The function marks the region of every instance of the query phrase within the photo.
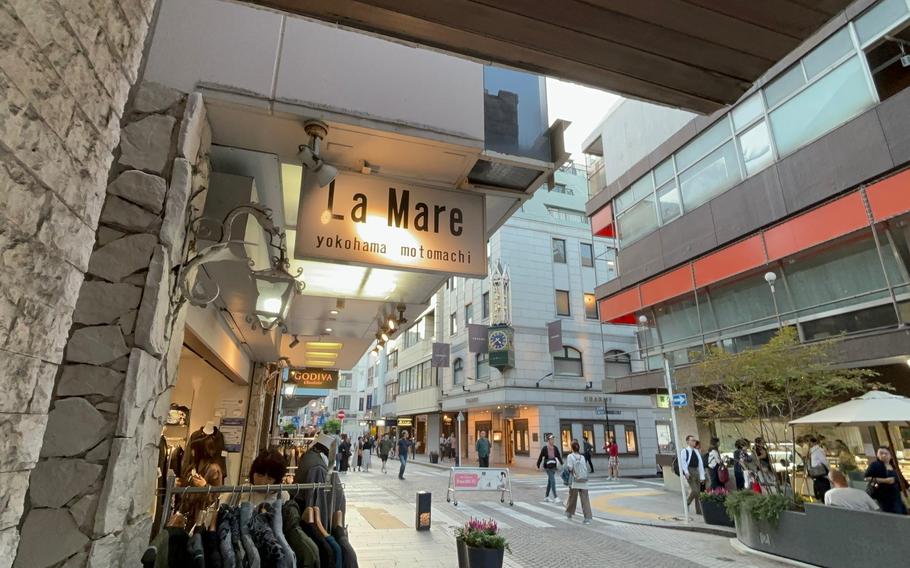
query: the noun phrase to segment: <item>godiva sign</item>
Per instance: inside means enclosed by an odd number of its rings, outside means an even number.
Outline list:
[[[337,389],[339,376],[337,370],[330,370],[319,368],[292,368],[289,372],[289,381],[302,388]]]
[[[437,189],[352,173],[340,173],[330,185],[306,190],[299,203],[295,257],[304,260],[326,260],[336,262],[420,271],[439,272],[477,277],[486,275],[487,270],[484,196],[466,191]]]

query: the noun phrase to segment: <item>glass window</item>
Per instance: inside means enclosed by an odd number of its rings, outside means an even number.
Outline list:
[[[660,340],[664,343],[696,336],[700,333],[698,317],[694,299],[686,298],[678,301],[657,306],[654,310]]]
[[[462,384],[464,381],[464,366],[463,359],[457,357],[453,362],[453,383],[457,385],[458,384]]]
[[[565,240],[561,239],[552,239],[552,254],[554,263],[559,263],[566,264],[566,251]]]
[[[487,319],[490,314],[490,307],[489,300],[490,296],[489,292],[484,292],[482,295],[482,318]]]
[[[806,82],[801,65],[797,63],[765,87],[764,91],[768,106],[773,107],[788,96],[803,86]]]
[[[589,243],[580,243],[581,259],[581,265],[587,267],[593,267],[593,246]]]
[[[473,323],[473,306],[471,302],[464,307],[465,315],[465,325]]]
[[[475,360],[477,380],[488,380],[490,377],[490,370],[488,358],[488,353],[479,353],[475,355]]]
[[[654,184],[650,172],[631,185],[629,189],[632,193],[634,202],[640,200],[654,191]]]
[[[853,49],[852,41],[850,37],[848,28],[844,27],[826,40],[804,57],[802,62],[808,79],[810,81],[827,69]]]
[[[624,427],[625,442],[627,453],[632,454],[638,454],[637,445],[637,441],[635,427],[634,423],[626,423]]]
[[[569,292],[564,290],[555,290],[556,308],[556,314],[562,316],[570,316]]]
[[[680,150],[676,154],[676,164],[679,171],[681,172],[697,161],[707,153],[715,148],[731,136],[730,125],[726,115],[723,118],[700,134]]]
[[[658,189],[656,194],[661,223],[665,224],[681,215],[682,212],[680,196],[675,181],[671,182]]]
[[[571,453],[572,449],[571,447],[572,437],[572,429],[570,423],[562,423],[560,427],[560,439],[562,448],[562,452],[565,454]]]
[[[552,206],[546,206],[548,213],[556,219],[563,221],[575,223],[581,223],[588,224],[588,219],[586,215],[583,211],[580,211]]]
[[[635,201],[632,191],[628,189],[616,196],[614,205],[617,214],[622,212],[632,205]]]
[[[672,158],[668,158],[653,170],[656,185],[660,185],[673,178],[674,174],[673,163]]]
[[[563,347],[562,351],[553,356],[554,364],[554,375],[583,376],[583,370],[581,352],[571,347]]]
[[[709,289],[706,296],[699,295],[703,327],[706,332],[717,329],[728,330],[735,326],[749,322],[759,322],[766,319],[773,322],[775,315],[770,289],[763,276],[764,271],[743,278],[739,281]],[[782,283],[777,287],[779,306],[782,311],[786,311],[789,307]]]
[[[617,225],[621,244],[625,246],[654,231],[658,225],[657,215],[653,195],[643,200],[635,205],[617,219]]]
[[[457,312],[453,312],[450,316],[450,334],[454,335],[458,332],[457,317]]]
[[[752,175],[765,168],[773,162],[773,155],[770,143],[770,134],[766,122],[763,120],[740,135],[739,140],[743,159],[746,169],[748,175]]]
[[[853,57],[808,88],[771,113],[771,125],[778,150],[782,156],[787,154],[848,120],[874,104],[874,98],[868,87],[859,58]]]
[[[736,155],[735,145],[731,141],[711,153],[679,176],[683,202],[687,211],[691,211],[726,190],[741,179],[740,170]]]
[[[584,293],[584,299],[585,315],[587,319],[591,319],[595,320],[598,319],[598,307],[594,293]]]
[[[865,44],[880,34],[890,29],[900,20],[906,16],[908,9],[905,0],[882,0],[855,20],[855,27],[860,43]]]
[[[732,111],[732,117],[735,129],[738,131],[745,127],[763,114],[763,105],[760,93],[756,93],[751,96],[737,105]]]

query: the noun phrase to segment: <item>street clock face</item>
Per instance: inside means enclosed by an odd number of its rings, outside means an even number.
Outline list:
[[[490,333],[489,338],[489,345],[490,349],[499,351],[507,349],[509,342],[509,336],[503,331],[498,330]]]

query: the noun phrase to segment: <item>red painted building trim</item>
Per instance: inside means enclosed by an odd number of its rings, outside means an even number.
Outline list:
[[[910,211],[910,170],[906,170],[898,174],[880,181],[867,187],[866,192],[873,218],[876,222],[888,219]]]
[[[612,208],[612,204],[608,203],[591,217],[592,231],[595,236],[615,238],[616,234]]]
[[[693,268],[696,288],[701,288],[763,265],[767,263],[766,251],[761,234],[758,234],[694,261]]]
[[[681,267],[661,275],[640,285],[642,306],[650,306],[694,290],[694,283],[691,264],[687,264]]]
[[[820,207],[791,219],[767,230],[763,234],[769,261],[778,260],[868,226],[869,222],[861,194],[856,191]]]

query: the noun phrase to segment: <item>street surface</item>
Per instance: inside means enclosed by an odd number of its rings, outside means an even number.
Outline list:
[[[574,520],[566,520],[563,504],[544,502],[545,474],[513,474],[514,506],[499,503],[499,493],[458,493],[458,507],[446,502],[448,471],[409,461],[404,482],[397,478],[398,462],[389,461],[388,474],[382,474],[374,457],[370,473],[352,472],[341,474],[347,497],[348,522],[351,539],[363,567],[456,567],[457,563],[453,530],[471,517],[494,518],[512,547],[512,554],[506,554],[506,566],[513,568],[549,568],[566,564],[604,567],[673,566],[677,568],[713,567],[780,568],[783,564],[750,555],[741,555],[730,546],[729,537],[608,520],[610,504],[594,507],[594,524],[583,526],[580,503]],[[634,512],[638,500],[644,499],[644,508],[652,507],[646,499],[655,493],[663,493],[662,499],[679,503],[679,495],[667,495],[651,481],[626,480],[612,481],[591,479],[591,503],[604,504],[604,497],[625,497],[622,508]],[[421,532],[415,530],[415,500],[417,491],[432,491],[432,530]],[[561,500],[569,494],[558,479]],[[642,519],[658,518],[652,513],[644,512]]]

